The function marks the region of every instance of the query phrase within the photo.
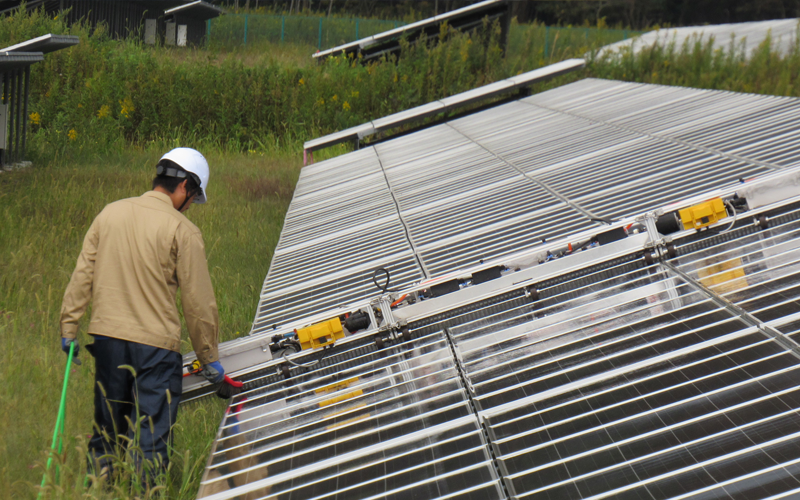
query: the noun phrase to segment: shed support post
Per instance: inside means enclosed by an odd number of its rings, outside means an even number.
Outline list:
[[[21,130],[22,118],[23,88],[23,70],[17,70],[16,75],[17,79],[16,88],[16,110],[17,114],[15,122],[15,133],[14,156],[14,161],[17,162],[21,160],[20,137],[22,131],[23,134],[25,130]]]
[[[23,84],[24,88],[24,100],[22,116],[22,136],[20,154],[20,159],[25,161],[26,149],[27,126],[28,122],[28,109],[30,78],[30,66],[26,66],[24,76],[24,80]]]
[[[4,105],[8,104],[8,98],[9,86],[8,82],[9,78],[9,74],[4,72],[1,76],[2,76],[2,97],[0,101]],[[6,140],[6,145],[4,145],[2,150],[0,150],[0,166],[5,165],[7,161],[7,141],[8,127],[6,123],[5,129],[0,132]]]
[[[7,112],[8,132],[6,143],[6,161],[13,164],[14,158],[13,142],[14,138],[14,120],[15,104],[14,95],[15,91],[16,71],[11,71],[6,74],[8,79],[10,80],[7,90],[6,97],[8,104]]]

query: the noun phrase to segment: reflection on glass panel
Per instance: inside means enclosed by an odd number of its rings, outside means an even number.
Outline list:
[[[225,490],[243,498],[308,498],[341,490],[341,498],[380,495],[394,490],[403,491],[411,484],[430,479],[418,492],[432,488],[438,491],[481,488],[498,480],[480,426],[468,400],[442,332],[436,332],[404,345],[390,347],[380,353],[358,356],[364,362],[356,363],[350,355],[326,360],[326,366],[238,396],[227,412],[202,483],[201,497]]]

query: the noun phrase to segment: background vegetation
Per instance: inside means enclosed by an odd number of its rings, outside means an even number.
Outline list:
[[[551,25],[581,25],[586,20],[594,24],[604,18],[609,25],[622,25],[644,30],[655,24],[678,26],[714,24],[800,17],[800,2],[796,0],[561,0],[526,0],[512,2],[512,13],[522,22],[538,21]],[[409,21],[424,18],[476,3],[483,0],[238,0],[215,0],[232,11],[255,10],[278,12],[302,12],[355,17],[379,17],[383,19],[401,19]]]
[[[191,209],[188,216],[203,230],[212,277],[220,307],[223,341],[247,333],[299,170],[301,141],[593,50],[613,35],[601,24],[598,32],[549,30],[537,24],[515,24],[506,53],[501,50],[494,25],[472,36],[443,32],[437,45],[405,43],[402,59],[363,66],[353,59],[334,58],[322,66],[311,63],[307,46],[255,44],[233,50],[219,48],[186,50],[143,46],[134,41],[111,41],[101,29],[93,32],[82,26],[65,27],[60,21],[33,12],[0,19],[0,44],[7,45],[49,32],[79,34],[81,45],[49,56],[33,67],[29,142],[34,168],[0,173],[0,368],[0,490],[20,499],[35,497],[55,419],[65,359],[58,346],[58,310],[87,226],[104,205],[119,198],[139,195],[147,189],[159,154],[176,145],[199,147],[208,156],[213,169],[208,205]],[[800,48],[796,43],[788,54],[777,54],[769,39],[754,54],[745,54],[740,47],[715,52],[710,44],[692,43],[590,60],[587,69],[538,86],[535,92],[586,77],[800,96]],[[59,481],[47,490],[47,498],[117,498],[149,496],[123,482],[110,491],[83,488],[85,443],[91,430],[93,365],[83,352],[84,365],[72,369],[67,408],[66,442]],[[194,496],[224,405],[214,399],[181,407],[170,477],[156,495],[186,499]],[[344,145],[322,153],[328,156],[346,151]]]

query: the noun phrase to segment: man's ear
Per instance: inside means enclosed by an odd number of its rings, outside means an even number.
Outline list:
[[[179,186],[183,190],[186,192],[187,191],[187,187],[188,179],[186,179],[180,183]]]

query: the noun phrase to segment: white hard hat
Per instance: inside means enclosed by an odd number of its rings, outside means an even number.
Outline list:
[[[208,200],[206,195],[209,179],[209,169],[207,161],[201,153],[194,149],[190,148],[175,148],[162,156],[161,160],[169,160],[175,163],[188,172],[195,174],[199,178],[201,191],[194,199],[194,203],[202,204]]]

